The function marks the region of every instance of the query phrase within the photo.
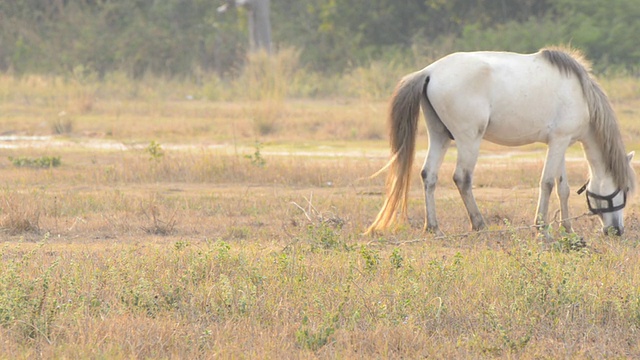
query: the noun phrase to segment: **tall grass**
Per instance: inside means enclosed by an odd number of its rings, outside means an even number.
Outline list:
[[[12,193],[4,191],[0,199],[0,228],[9,234],[14,235],[28,233],[40,233],[40,217],[43,212],[37,194],[35,199],[29,195]]]
[[[0,100],[23,101],[27,103],[55,104],[59,111],[65,110],[74,113],[89,113],[100,99],[119,100],[143,100],[152,101],[165,100],[204,99],[212,101],[249,101],[254,103],[273,102],[275,108],[286,99],[297,98],[344,98],[366,100],[385,100],[403,75],[420,69],[436,59],[460,48],[475,50],[474,40],[477,32],[471,25],[468,30],[469,37],[464,44],[453,43],[447,38],[439,39],[437,46],[415,46],[412,53],[398,51],[364,66],[354,66],[343,69],[342,74],[327,74],[311,72],[300,65],[300,51],[294,48],[283,48],[271,55],[261,52],[249,54],[242,68],[235,73],[222,76],[212,73],[201,73],[191,78],[172,78],[148,76],[134,80],[119,72],[108,73],[101,76],[89,69],[79,66],[75,68],[66,76],[26,75],[18,77],[0,73]],[[600,79],[608,89],[609,94],[615,98],[637,95],[637,81],[623,72],[605,70]],[[511,51],[532,51],[547,44],[532,45],[528,43]],[[547,26],[533,21],[532,26]],[[495,50],[506,50],[498,46]]]
[[[388,98],[398,82],[403,76],[410,72],[417,71],[419,68],[411,69],[393,62],[372,62],[366,67],[358,67],[346,74],[342,81],[346,95],[357,99],[370,101],[383,100]],[[424,66],[428,65],[425,62]]]
[[[73,114],[90,113],[100,100],[119,101],[141,100],[153,102],[171,100],[205,99],[211,101],[248,101],[256,106],[255,114],[263,114],[265,119],[277,117],[286,99],[296,98],[355,99],[369,101],[386,100],[401,77],[409,72],[416,71],[449,52],[445,39],[439,48],[417,46],[413,54],[405,54],[397,59],[389,55],[390,60],[373,61],[369,65],[346,68],[340,75],[315,73],[300,66],[299,61],[300,51],[293,48],[284,48],[271,55],[261,52],[248,55],[245,64],[235,75],[222,77],[212,73],[205,73],[193,78],[168,78],[148,76],[134,80],[121,73],[108,73],[101,78],[90,70],[78,66],[67,76],[26,75],[18,77],[0,73],[0,100],[51,105],[56,109],[55,115],[63,111]],[[600,80],[613,98],[637,97],[637,82],[634,77],[612,71],[601,74]]]

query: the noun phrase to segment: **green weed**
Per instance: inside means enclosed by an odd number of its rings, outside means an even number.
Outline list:
[[[394,269],[399,269],[403,266],[404,260],[403,256],[401,254],[399,249],[398,248],[394,248],[391,255],[390,254],[389,260]]]
[[[365,270],[370,271],[375,271],[378,266],[380,262],[380,257],[378,252],[366,246],[362,245],[359,252],[362,257],[364,261],[364,265]]]
[[[343,240],[341,235],[339,229],[334,227],[327,223],[321,222],[322,223],[309,225],[307,228],[307,238],[308,242],[311,246],[312,251],[317,249],[324,250],[350,250],[350,247]]]
[[[145,148],[145,152],[150,156],[149,160],[158,162],[160,160],[164,157],[165,153],[162,147],[159,143],[154,140],[152,140],[149,145]]]
[[[54,273],[59,264],[59,259],[55,259],[48,264],[41,266],[34,275],[31,268],[38,259],[42,247],[46,241],[46,237],[35,249],[25,252],[24,255],[6,258],[0,273],[0,325],[5,328],[15,328],[25,342],[29,340],[42,339],[51,344],[51,337],[54,324],[59,312],[64,309],[64,304],[60,304],[55,294],[59,291],[57,282],[53,280]],[[2,251],[3,255],[8,255],[6,246]]]
[[[333,318],[330,324],[322,324],[319,328],[315,328],[311,325],[308,317],[304,316],[302,320],[302,324],[295,334],[297,343],[303,348],[316,351],[326,345],[335,331],[335,323],[337,322],[337,318]]]
[[[7,157],[15,167],[20,167],[43,168],[48,168],[57,167],[61,165],[61,157],[49,156],[44,156],[36,158],[26,157],[23,156],[19,157],[11,157]]]
[[[262,155],[261,153],[262,145],[261,143],[257,142],[256,142],[254,146],[254,153],[249,155],[245,155],[244,157],[249,160],[251,164],[257,167],[263,167],[266,165],[266,161]]]

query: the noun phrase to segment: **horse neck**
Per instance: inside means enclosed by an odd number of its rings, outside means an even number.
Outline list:
[[[610,189],[601,189],[599,190],[611,191],[615,191],[617,187],[613,178],[609,172],[605,157],[597,143],[591,131],[590,134],[581,141],[582,143],[585,156],[588,162],[591,182],[599,184],[609,183],[612,188]]]

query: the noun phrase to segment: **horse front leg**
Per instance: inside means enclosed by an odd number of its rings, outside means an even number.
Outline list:
[[[566,206],[561,204],[561,214],[565,219],[568,214],[568,184],[565,189],[566,175],[566,170],[564,164],[564,160],[565,152],[570,142],[570,139],[563,139],[549,142],[545,164],[540,181],[539,196],[534,224],[546,234],[547,234],[548,221],[547,220],[550,197],[553,190],[556,180],[558,180],[559,186],[558,193],[561,198],[560,201],[563,204],[563,198],[566,194],[565,202]],[[564,180],[560,181],[561,176]]]
[[[565,231],[569,233],[573,232],[570,218],[568,202],[569,197],[570,193],[570,188],[568,182],[565,161],[564,156],[562,156],[561,171],[560,177],[556,178],[557,195],[560,202],[561,213],[561,223]]]
[[[435,196],[435,191],[437,184],[439,170],[451,141],[446,134],[438,133],[432,129],[429,133],[430,137],[428,153],[421,171],[421,176],[423,181],[425,197],[425,231],[441,235],[442,233],[439,228],[436,215]]]
[[[481,139],[477,139],[477,141],[469,143],[457,143],[458,153],[457,163],[453,178],[456,185],[467,210],[472,230],[477,231],[485,228],[486,224],[477,205],[472,189],[473,174],[477,160]]]

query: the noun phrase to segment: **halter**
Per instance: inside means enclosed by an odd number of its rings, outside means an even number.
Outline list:
[[[612,212],[617,211],[623,209],[626,205],[627,195],[626,190],[623,194],[623,200],[622,204],[615,206],[613,204],[613,199],[620,193],[621,189],[618,189],[610,195],[604,196],[596,194],[587,190],[587,186],[590,180],[588,180],[581,188],[577,190],[577,194],[579,195],[586,191],[586,196],[588,207],[591,213],[596,214],[600,214]],[[593,198],[595,200],[602,200],[607,201],[607,207],[603,208],[596,208],[592,207],[590,198]]]

